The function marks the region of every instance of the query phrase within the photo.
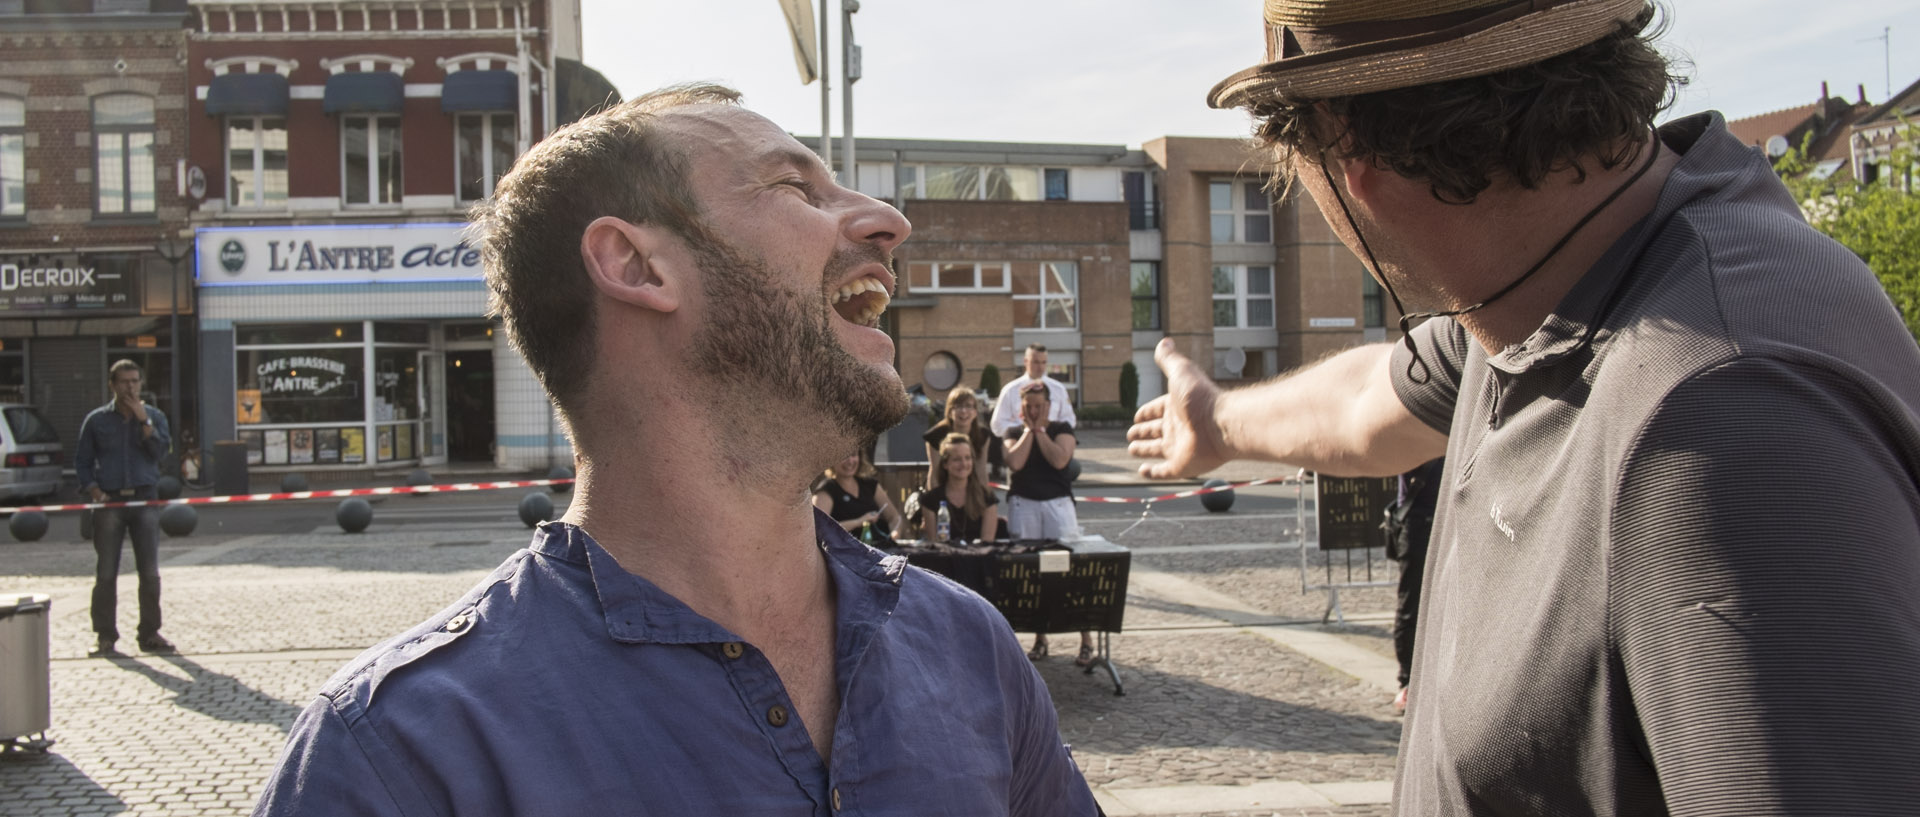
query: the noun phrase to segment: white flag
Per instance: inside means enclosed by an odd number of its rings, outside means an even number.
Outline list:
[[[814,13],[809,0],[779,0],[789,26],[793,42],[796,65],[803,85],[812,83],[818,76],[819,55]]]

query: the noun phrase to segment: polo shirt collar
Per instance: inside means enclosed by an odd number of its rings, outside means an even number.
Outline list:
[[[540,526],[529,549],[543,556],[586,566],[612,640],[627,643],[692,644],[739,641],[743,639],[695,611],[642,576],[628,572],[584,530],[568,523],[555,521]],[[898,602],[900,584],[908,561],[902,556],[888,556],[851,538],[836,522],[815,511],[816,540],[824,552],[836,592],[837,655],[856,657],[891,616]]]
[[[1721,113],[1709,111],[1670,122],[1657,130],[1663,147],[1680,155],[1680,160],[1668,177],[1652,210],[1619,238],[1569,292],[1536,332],[1520,343],[1487,358],[1491,367],[1509,374],[1518,374],[1565,359],[1594,341],[1624,286],[1633,276],[1639,257],[1661,228],[1684,205],[1742,182],[1748,162],[1760,161],[1755,153],[1727,132]]]

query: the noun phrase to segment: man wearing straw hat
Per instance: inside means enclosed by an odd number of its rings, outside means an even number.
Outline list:
[[[1168,341],[1157,352],[1169,393],[1141,408],[1129,437],[1148,477],[1198,474],[1234,458],[1274,459],[1334,474],[1389,475],[1446,454],[1396,787],[1396,811],[1409,815],[1908,814],[1920,800],[1920,713],[1907,691],[1920,672],[1920,351],[1871,273],[1849,252],[1810,229],[1763,157],[1728,134],[1717,112],[1651,127],[1676,81],[1651,41],[1648,0],[1266,0],[1267,62],[1226,79],[1209,96],[1214,107],[1247,107],[1276,178],[1302,188],[1402,310],[1403,343],[1362,346],[1261,386],[1223,392]]]

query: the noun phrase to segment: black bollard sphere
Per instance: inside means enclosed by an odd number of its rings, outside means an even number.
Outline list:
[[[49,521],[45,513],[38,511],[21,511],[13,514],[8,522],[9,533],[18,541],[27,542],[36,541],[46,534],[49,527]]]
[[[406,484],[409,486],[424,486],[433,484],[433,479],[430,473],[424,468],[417,468],[410,471],[406,477]],[[423,497],[429,495],[425,493],[414,493],[413,495],[417,497]]]
[[[309,490],[309,484],[305,475],[297,472],[291,472],[283,475],[280,481],[280,492],[285,493],[303,492]]]
[[[161,476],[156,483],[156,494],[158,499],[165,500],[177,499],[181,494],[183,489],[182,482],[177,478],[170,476]]]
[[[370,504],[362,498],[354,497],[343,500],[336,508],[336,521],[345,533],[359,533],[369,526],[373,517],[373,510]]]
[[[552,500],[545,493],[535,492],[525,495],[520,501],[518,507],[518,516],[527,527],[532,528],[551,517],[554,507]]]
[[[159,515],[159,527],[171,537],[182,537],[190,535],[197,526],[197,511],[193,506],[182,504],[164,506]]]
[[[1231,509],[1236,497],[1232,488],[1220,492],[1204,494],[1199,497],[1204,508],[1212,512],[1225,512]],[[1210,479],[1203,484],[1203,488],[1212,488],[1226,486],[1231,483],[1221,479]]]
[[[546,478],[551,480],[570,479],[574,478],[576,472],[569,466],[554,466],[548,473]],[[553,493],[563,493],[571,489],[572,483],[558,484],[550,486]]]

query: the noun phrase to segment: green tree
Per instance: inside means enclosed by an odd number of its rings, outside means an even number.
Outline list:
[[[1805,143],[1779,159],[1776,166],[1813,226],[1855,252],[1877,276],[1912,333],[1920,340],[1920,196],[1913,187],[1920,182],[1920,157],[1916,156],[1915,145],[1920,143],[1920,129],[1902,119],[1895,150],[1874,181],[1861,185],[1850,179],[1813,179]]]
[[[994,364],[988,363],[981,369],[980,386],[981,390],[986,392],[989,400],[997,399],[1001,384],[1000,372]]]
[[[1124,363],[1119,374],[1119,383],[1120,401],[1125,410],[1130,414],[1138,409],[1139,383],[1139,376],[1137,368],[1130,359]]]

